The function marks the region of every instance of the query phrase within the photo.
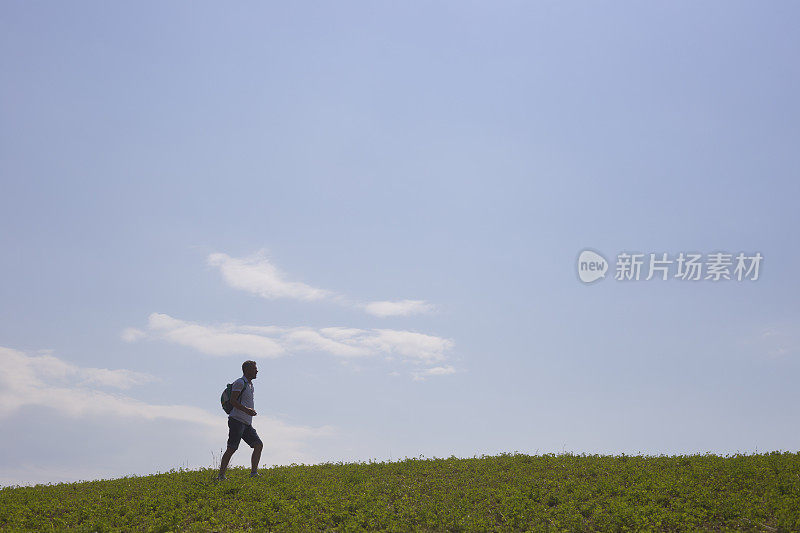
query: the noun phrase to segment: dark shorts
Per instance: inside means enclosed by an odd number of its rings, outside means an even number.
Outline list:
[[[248,425],[238,420],[228,417],[229,435],[227,443],[227,447],[235,450],[239,447],[240,440],[244,440],[251,448],[262,442],[252,425]]]

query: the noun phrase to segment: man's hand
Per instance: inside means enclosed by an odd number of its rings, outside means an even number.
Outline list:
[[[247,408],[247,413],[251,416],[256,416],[257,414],[255,410],[251,408]]]

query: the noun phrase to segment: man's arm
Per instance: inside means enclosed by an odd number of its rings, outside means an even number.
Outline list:
[[[238,401],[242,391],[232,391],[230,402],[232,406],[251,416],[256,416],[257,412],[253,409],[244,406]]]

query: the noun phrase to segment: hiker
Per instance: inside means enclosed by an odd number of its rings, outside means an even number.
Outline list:
[[[254,408],[254,387],[251,381],[256,378],[258,371],[256,362],[248,360],[242,364],[243,377],[236,380],[232,385],[232,392],[230,402],[233,408],[230,413],[228,419],[229,435],[227,443],[227,449],[222,456],[218,480],[224,480],[227,467],[230,459],[239,446],[240,440],[244,440],[253,450],[251,461],[251,477],[258,477],[257,469],[263,445],[256,431],[252,426],[252,417],[257,414]]]

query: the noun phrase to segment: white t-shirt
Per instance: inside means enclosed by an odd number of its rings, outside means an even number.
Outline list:
[[[242,377],[233,382],[232,387],[232,391],[242,391],[239,397],[239,401],[244,407],[248,407],[254,410],[254,387],[251,381],[249,381],[244,377]],[[229,416],[250,426],[252,422],[252,416],[235,407],[234,407]]]

